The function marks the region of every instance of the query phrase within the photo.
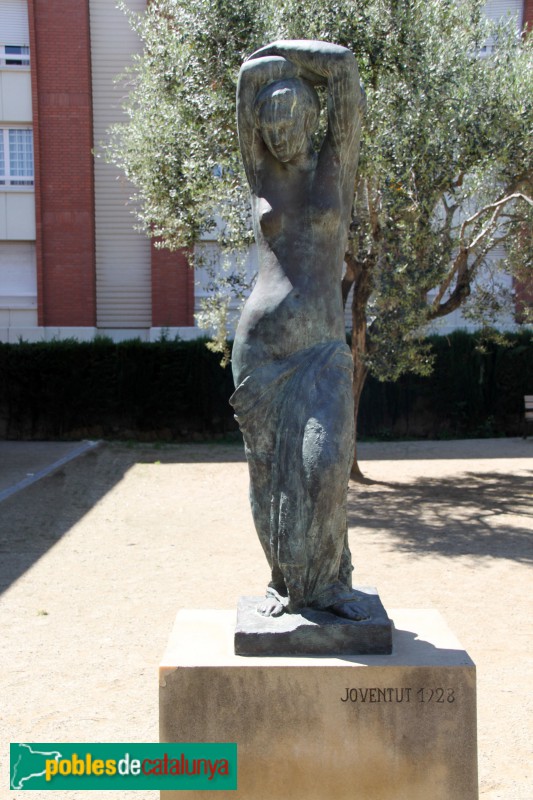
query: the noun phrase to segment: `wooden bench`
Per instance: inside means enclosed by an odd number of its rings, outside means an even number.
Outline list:
[[[527,438],[527,424],[533,424],[533,395],[524,395],[524,428],[523,439]]]

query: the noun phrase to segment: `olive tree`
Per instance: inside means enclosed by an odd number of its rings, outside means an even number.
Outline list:
[[[194,243],[210,232],[219,239],[222,252],[241,253],[252,243],[247,186],[239,155],[234,109],[235,82],[243,59],[264,43],[277,38],[317,38],[345,45],[354,51],[368,100],[342,290],[351,307],[355,416],[367,372],[392,381],[406,371],[429,374],[433,359],[423,336],[429,323],[461,307],[483,325],[493,325],[508,298],[493,282],[487,269],[502,269],[523,280],[531,280],[533,257],[533,38],[518,34],[516,20],[508,19],[494,27],[484,17],[482,0],[240,0],[152,0],[144,16],[130,16],[145,45],[130,74],[131,87],[126,106],[129,122],[114,127],[110,153],[138,190],[140,224],[166,247],[194,249]],[[239,258],[211,267],[212,296],[205,304],[203,322],[218,331],[214,346],[222,349],[229,295],[245,296],[247,286]],[[504,245],[507,258],[496,264],[490,257]],[[353,477],[360,475],[355,459]]]

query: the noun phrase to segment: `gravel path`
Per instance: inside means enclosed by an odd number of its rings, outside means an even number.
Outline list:
[[[247,468],[239,445],[133,446],[106,444],[88,452],[0,503],[0,682],[0,797],[23,799],[20,792],[8,792],[8,742],[157,741],[157,669],[176,611],[180,608],[234,608],[240,594],[261,594],[267,579],[266,564],[254,532],[247,497]],[[530,800],[533,796],[531,691],[531,601],[533,440],[504,439],[445,442],[362,444],[360,450],[362,469],[371,482],[349,489],[349,520],[357,583],[377,585],[386,608],[437,608],[477,665],[480,790],[481,800]],[[32,792],[33,800],[84,800],[86,792]],[[156,792],[132,792],[137,800],[157,800]],[[121,800],[123,792],[105,792],[105,800]]]

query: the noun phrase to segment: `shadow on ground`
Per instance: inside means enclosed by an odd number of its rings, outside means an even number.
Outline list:
[[[104,443],[98,448],[88,452],[42,479],[3,501],[0,508],[0,594],[7,589],[49,550],[108,493],[112,491],[134,465],[159,463],[163,464],[208,462],[217,463],[245,461],[242,445],[237,442],[228,444],[159,445],[112,443]]]
[[[470,472],[444,479],[419,478],[407,483],[376,483],[349,489],[349,526],[379,530],[390,537],[392,546],[408,552],[439,553],[450,556],[467,554],[509,559],[527,563],[533,561],[533,545],[530,522],[533,511],[532,480],[524,474]],[[0,510],[0,592],[4,591],[29,569],[108,493],[113,490],[135,464],[217,463],[245,462],[242,446],[238,444],[201,444],[174,446],[132,445],[109,443],[91,451],[4,501]]]
[[[351,488],[348,497],[348,525],[355,528],[377,529],[390,537],[394,547],[404,551],[453,556],[472,555],[508,559],[526,563],[533,562],[533,494],[531,490],[533,473],[529,475],[507,475],[499,473],[481,473],[467,472],[452,478],[438,479],[420,478],[408,483],[377,483],[369,487]]]

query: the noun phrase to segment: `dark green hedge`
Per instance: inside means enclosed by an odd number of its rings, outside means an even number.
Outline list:
[[[234,389],[230,369],[220,368],[219,357],[208,350],[203,340],[144,343],[136,340],[115,344],[105,338],[81,344],[72,340],[43,343],[0,344],[0,438],[93,438],[104,437],[175,440],[224,435],[237,429],[227,400]],[[516,435],[522,432],[523,394],[533,394],[533,333],[511,334],[509,347],[493,343],[480,352],[478,336],[457,332],[447,337],[432,337],[436,357],[435,371],[429,379],[407,375],[394,384],[368,379],[362,396],[358,427],[360,435],[370,437],[415,436],[432,437]]]
[[[430,337],[436,359],[433,374],[426,378],[405,374],[397,383],[381,383],[371,377],[367,380],[362,396],[358,424],[359,436],[425,436],[433,438],[520,435],[523,429],[523,395],[533,393],[533,332],[527,331],[507,335],[508,346],[495,342],[482,343],[479,335],[457,331],[450,335]]]
[[[117,344],[105,339],[81,344],[73,340],[42,343],[0,344],[0,427],[0,434],[7,438],[41,438],[110,437],[179,439],[197,435],[210,436],[235,427],[227,400],[234,388],[230,370],[220,368],[218,357],[206,348],[205,341],[143,343],[137,339]]]

